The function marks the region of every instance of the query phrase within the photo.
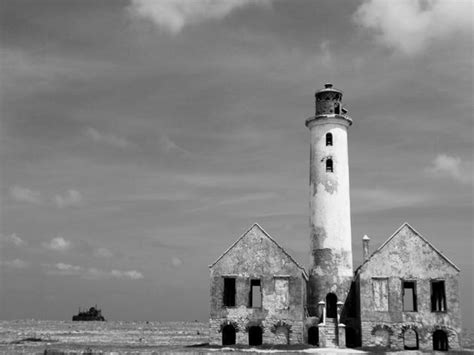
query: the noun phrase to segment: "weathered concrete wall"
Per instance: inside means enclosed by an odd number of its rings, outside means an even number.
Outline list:
[[[412,229],[408,225],[404,225],[392,239],[381,249],[372,255],[368,262],[362,265],[358,273],[357,283],[360,288],[360,309],[362,342],[363,346],[376,346],[381,344],[384,336],[388,338],[389,348],[403,349],[403,331],[408,327],[413,327],[419,335],[419,348],[427,350],[433,349],[432,334],[437,329],[445,330],[449,338],[449,348],[456,349],[460,347],[461,319],[460,315],[458,270],[435,250]],[[446,306],[446,312],[431,312],[431,280],[444,280],[445,284]],[[416,281],[417,312],[412,312],[403,311],[402,280]],[[376,279],[387,279],[387,300],[378,300],[382,293],[379,286],[373,286],[380,281]],[[381,334],[382,328],[390,334]]]
[[[221,258],[210,269],[210,344],[222,344],[221,326],[230,321],[237,329],[236,340],[237,344],[248,344],[248,327],[254,325],[262,326],[263,331],[263,342],[273,344],[281,343],[284,331],[282,327],[287,329],[289,344],[303,343],[303,328],[304,310],[306,298],[306,281],[303,275],[304,270],[257,226],[254,226]],[[227,307],[223,305],[224,277],[234,277],[236,281],[236,299],[235,307]],[[250,279],[260,279],[262,295],[262,308],[249,308],[250,284]],[[286,294],[285,285],[289,286]]]
[[[324,300],[329,292],[335,293],[340,301],[344,301],[349,288],[353,273],[352,263],[349,176],[347,128],[351,123],[344,116],[334,115],[326,115],[307,122],[311,132],[310,168],[310,225],[311,229],[310,242],[311,249],[310,280],[310,291],[308,303],[311,315],[318,315],[316,306],[319,301]],[[333,160],[333,172],[326,172],[326,162],[329,158]],[[331,133],[333,138],[333,146],[326,146],[326,133]]]

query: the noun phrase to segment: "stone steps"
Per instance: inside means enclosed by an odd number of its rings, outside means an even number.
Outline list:
[[[338,337],[337,323],[337,319],[335,318],[326,318],[325,334],[326,336],[326,346],[329,347],[338,347],[338,341],[337,337]]]

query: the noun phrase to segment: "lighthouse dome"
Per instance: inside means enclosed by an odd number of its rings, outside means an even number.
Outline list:
[[[320,90],[315,93],[316,109],[316,116],[323,115],[328,115],[341,114],[342,110],[341,100],[343,95],[342,91],[335,88],[333,86],[331,83],[327,83],[324,88]]]

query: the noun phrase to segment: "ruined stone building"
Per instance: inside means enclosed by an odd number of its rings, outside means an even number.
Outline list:
[[[308,344],[323,347],[379,347],[389,349],[447,350],[460,348],[459,269],[430,243],[409,225],[405,223],[379,248],[370,255],[368,236],[363,237],[364,262],[353,272],[348,152],[348,129],[353,122],[342,105],[342,92],[328,84],[316,93],[315,115],[305,120],[311,134],[310,153],[310,260],[308,273],[271,237],[256,223],[210,266],[210,343],[215,345]]]

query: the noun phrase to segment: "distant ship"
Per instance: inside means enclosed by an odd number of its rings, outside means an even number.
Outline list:
[[[72,316],[72,321],[105,321],[105,318],[101,315],[101,310],[97,308],[97,304],[95,307],[91,307],[89,310],[85,311],[81,311],[81,309],[79,309],[79,313],[76,315]]]

